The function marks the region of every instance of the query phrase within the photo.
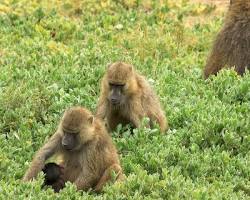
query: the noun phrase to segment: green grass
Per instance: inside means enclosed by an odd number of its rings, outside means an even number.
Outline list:
[[[169,1],[164,4],[159,1],[134,0],[118,1],[106,0],[99,4],[97,0],[71,1],[43,1],[5,0],[0,3],[0,161],[0,199],[150,199],[250,199],[250,73],[240,78],[234,71],[224,70],[217,76],[206,81],[202,80],[202,71],[213,39],[223,23],[223,14],[217,15],[204,23],[186,24],[189,16],[206,17],[214,12],[214,6],[194,5],[187,1]],[[98,100],[100,81],[107,64],[118,60],[122,60],[131,63],[143,74],[152,80],[155,89],[159,95],[169,122],[170,129],[166,135],[161,135],[158,130],[139,130],[133,135],[120,129],[112,137],[120,152],[122,165],[127,178],[125,182],[107,186],[102,194],[77,192],[75,186],[68,183],[66,188],[58,194],[54,194],[52,190],[41,190],[43,178],[41,173],[37,181],[25,184],[20,181],[35,152],[54,131],[64,109],[73,105],[82,105],[94,111]],[[118,137],[119,132],[124,137]]]

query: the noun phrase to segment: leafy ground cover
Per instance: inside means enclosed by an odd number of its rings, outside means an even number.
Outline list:
[[[217,13],[215,6],[189,2],[188,0],[176,1],[105,0],[101,1],[95,0],[72,1],[46,0],[3,0],[0,4],[0,163],[0,199],[206,199],[250,199],[250,73],[242,77],[237,76],[234,71],[224,70],[217,76],[206,81],[202,80],[202,70],[214,37],[222,25],[224,12]],[[41,190],[43,178],[41,173],[36,181],[24,184],[20,181],[35,152],[54,131],[64,109],[72,105],[84,105],[94,112],[98,97],[100,81],[107,63],[122,60],[133,64],[142,74],[146,75],[159,95],[169,121],[170,129],[166,135],[161,135],[156,128],[152,130],[144,129],[138,130],[132,135],[120,127],[113,134],[113,139],[119,149],[122,165],[128,178],[125,182],[107,186],[102,194],[94,194],[90,192],[77,192],[75,186],[70,184],[57,195],[51,189]],[[191,21],[195,18],[202,18],[202,21]]]

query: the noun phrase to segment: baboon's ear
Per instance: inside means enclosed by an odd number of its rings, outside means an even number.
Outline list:
[[[129,65],[129,69],[132,73],[133,71],[133,66],[129,64],[128,67]]]
[[[112,64],[113,63],[108,63],[107,65],[107,69],[110,68],[110,67]]]
[[[93,124],[94,120],[94,116],[90,116],[88,119],[88,122],[91,124]]]

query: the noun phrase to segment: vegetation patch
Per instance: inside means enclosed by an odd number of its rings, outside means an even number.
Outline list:
[[[205,81],[202,77],[202,71],[214,37],[223,24],[223,13],[203,22],[186,24],[187,19],[213,14],[215,8],[208,5],[191,3],[187,0],[167,1],[116,0],[49,1],[5,0],[0,2],[0,147],[0,199],[206,199],[249,199],[250,173],[250,73],[240,78],[233,70],[223,70],[216,76]],[[36,181],[24,184],[20,181],[34,154],[53,133],[64,110],[73,105],[82,105],[94,112],[100,91],[100,80],[108,63],[120,60],[133,64],[135,68],[148,78],[159,95],[171,129],[164,135],[160,134],[158,128],[134,130],[134,134],[120,126],[113,134],[113,139],[119,150],[122,165],[127,178],[124,182],[106,186],[103,193],[95,195],[92,191],[86,192],[78,192],[73,184],[67,183],[65,188],[56,195],[51,189],[42,190],[43,177],[42,172]]]

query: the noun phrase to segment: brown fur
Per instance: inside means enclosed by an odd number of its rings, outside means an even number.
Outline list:
[[[28,181],[36,177],[39,172],[43,169],[46,160],[54,154],[62,156],[63,163],[60,164],[64,167],[64,173],[63,178],[65,181],[69,181],[73,183],[77,186],[77,189],[86,190],[93,187],[95,191],[100,191],[105,183],[111,178],[111,172],[114,171],[118,174],[117,179],[121,179],[123,176],[118,157],[117,151],[113,143],[102,122],[98,119],[94,118],[90,111],[80,107],[73,107],[66,111],[56,132],[49,140],[36,154],[32,162],[23,179],[24,181]],[[74,149],[70,151],[63,148],[62,143],[63,136],[66,130],[73,134],[79,134],[79,148],[78,146]]]
[[[151,126],[154,120],[160,125],[161,132],[165,132],[168,128],[167,121],[164,112],[161,107],[159,100],[157,96],[146,80],[143,76],[134,71],[133,66],[122,62],[117,62],[112,64],[108,67],[107,71],[102,80],[101,89],[101,93],[97,108],[97,116],[103,119],[106,119],[108,127],[111,131],[115,129],[118,124],[120,123],[124,125],[130,123],[135,127],[139,127],[143,117],[149,117]],[[110,87],[109,83],[116,84],[125,84],[123,91],[124,98],[122,103],[116,106],[112,105],[109,99]]]
[[[211,53],[208,59],[205,67],[204,74],[205,78],[209,78],[209,75],[216,74],[220,70],[225,67],[235,67],[236,72],[240,75],[244,74],[246,68],[250,69],[250,1],[246,0],[232,0],[230,4],[229,11],[226,17],[224,26],[217,36]]]

